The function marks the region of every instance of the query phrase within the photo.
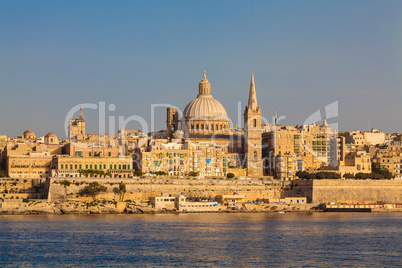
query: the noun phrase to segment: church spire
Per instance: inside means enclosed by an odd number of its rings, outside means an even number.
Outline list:
[[[80,107],[79,116],[79,120],[82,120],[80,121],[84,120],[84,116],[82,110],[83,106],[81,102]]]
[[[250,88],[248,104],[248,109],[251,110],[257,110],[257,100],[254,81],[254,75],[252,71],[251,79]]]
[[[324,117],[324,121],[322,126],[325,127],[329,126],[328,125],[326,119],[326,117]]]

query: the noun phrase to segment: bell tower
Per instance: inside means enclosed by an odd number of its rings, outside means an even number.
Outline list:
[[[172,135],[175,131],[179,129],[178,127],[179,127],[178,108],[176,107],[168,107],[167,110],[167,122],[166,120],[167,126],[167,134],[169,138],[173,136]]]
[[[79,114],[79,118],[71,118],[69,124],[69,140],[76,140],[80,141],[85,139],[85,121],[82,109],[82,103],[81,105]]]
[[[260,106],[257,104],[257,100],[253,73],[252,72],[250,87],[248,105],[245,109],[244,114],[244,148],[245,166],[247,169],[247,175],[251,177],[259,177],[263,176],[262,155],[262,123],[261,119],[262,115]]]

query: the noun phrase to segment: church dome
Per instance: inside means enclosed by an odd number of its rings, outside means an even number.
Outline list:
[[[183,112],[183,118],[187,120],[201,119],[202,120],[221,120],[228,121],[228,117],[225,109],[221,103],[215,99],[213,97],[210,93],[210,84],[206,78],[205,70],[204,72],[204,76],[199,86],[199,93],[196,98],[191,101],[185,108]]]
[[[48,132],[50,133],[46,134],[45,138],[46,137],[58,137],[52,132]]]
[[[227,114],[225,109],[222,104],[211,96],[209,97],[202,96],[198,96],[198,97],[191,101],[185,108],[183,113],[183,117],[187,119],[197,119],[218,120],[228,120]]]
[[[36,137],[36,136],[32,130],[29,129],[27,130],[23,133],[23,138],[26,139],[35,139]]]
[[[29,134],[33,134],[35,133],[31,130],[30,129],[26,130],[23,134],[25,135]]]
[[[207,79],[205,72],[203,78],[199,84],[199,93],[196,98],[189,103],[184,109],[182,119],[182,130],[186,133],[204,135],[209,135],[217,133],[222,134],[228,133],[229,129],[229,120],[225,109],[221,103],[215,99],[213,97],[210,93],[210,84]]]

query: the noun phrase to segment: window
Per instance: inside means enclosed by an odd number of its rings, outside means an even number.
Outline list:
[[[92,156],[91,152],[89,152],[89,156]]]
[[[110,157],[111,156],[111,152],[108,152],[108,156]]]
[[[95,169],[97,169],[97,165],[95,163],[94,168]]]
[[[256,128],[257,126],[257,119],[255,119],[253,120],[254,124],[253,122],[253,127]]]

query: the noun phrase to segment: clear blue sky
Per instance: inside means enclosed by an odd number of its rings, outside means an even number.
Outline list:
[[[402,132],[402,1],[366,1],[117,1],[0,1],[0,133],[13,137],[21,134],[25,129],[32,129],[38,137],[52,131],[64,139],[63,123],[67,112],[78,103],[97,103],[101,101],[116,105],[115,112],[108,112],[106,116],[124,116],[139,115],[150,121],[152,103],[169,103],[182,109],[197,95],[199,82],[205,68],[213,96],[224,105],[230,118],[237,124],[237,102],[242,101],[242,113],[247,100],[251,72],[254,72],[258,101],[265,117],[270,119],[276,111],[287,118],[280,123],[287,125],[302,124],[309,115],[321,108],[323,115],[325,105],[339,100],[339,116],[328,123],[338,122],[340,130],[368,130],[369,125],[387,132]],[[85,111],[88,131],[97,132],[98,122],[96,111]],[[165,127],[165,109],[158,109],[157,114],[157,130]],[[130,124],[129,128],[137,128],[137,124]]]

